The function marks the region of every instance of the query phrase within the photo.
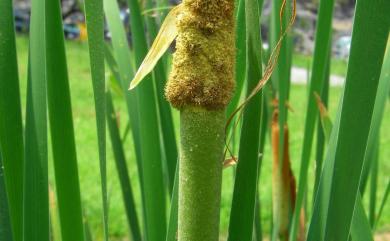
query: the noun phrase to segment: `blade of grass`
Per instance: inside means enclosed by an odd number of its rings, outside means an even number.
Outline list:
[[[12,226],[10,217],[9,212],[9,208],[6,189],[5,182],[4,171],[1,154],[0,152],[0,237],[7,241],[13,241],[12,230]]]
[[[64,43],[64,38],[60,1],[46,1],[45,21],[46,25],[46,70],[49,118],[55,175],[58,207],[60,219],[62,240],[83,241],[84,237],[80,191],[80,187],[78,175],[77,158],[74,134],[70,94]]]
[[[119,81],[120,81],[125,98],[132,131],[132,139],[133,137],[137,164],[137,168],[140,180],[141,191],[143,196],[143,190],[142,165],[143,165],[142,161],[140,141],[139,115],[137,95],[139,90],[127,91],[131,79],[134,74],[132,58],[129,47],[128,47],[126,34],[121,21],[118,4],[116,0],[104,0],[104,8],[108,24],[112,37],[113,53],[117,66],[107,61],[111,69],[119,72],[120,77]],[[110,53],[106,47],[106,59],[109,60],[108,53]],[[116,71],[113,71],[114,74]]]
[[[315,168],[316,172],[315,176],[314,193],[317,193],[321,172],[322,171],[325,147],[325,136],[321,124],[322,119],[320,118],[318,121],[317,128],[316,159],[315,157],[316,164]],[[321,96],[322,103],[323,103],[325,108],[327,108],[329,95],[329,86],[330,64],[330,59],[328,59],[325,78],[324,81],[322,89]],[[313,203],[314,201],[315,195],[313,195]]]
[[[326,154],[317,191],[315,194],[315,198],[312,217],[310,223],[308,231],[307,240],[315,240],[322,241],[323,239],[325,222],[327,217],[328,201],[326,197],[328,197],[330,192],[331,174],[334,167],[334,158],[337,140],[338,137],[337,134],[339,130],[341,110],[342,100],[342,96],[339,102],[338,109],[334,124],[332,128],[325,129],[323,125],[322,126],[325,136],[330,136],[330,139],[326,141],[328,145]],[[322,114],[321,118],[328,118],[330,117]],[[327,134],[324,132],[332,132]],[[321,124],[325,122],[322,120]]]
[[[377,215],[376,218],[374,226],[374,230],[377,226],[378,222],[380,219],[382,215],[383,211],[384,208],[388,198],[390,191],[390,180],[389,180],[387,185],[385,193],[383,198]]]
[[[254,216],[255,205],[257,190],[258,175],[259,157],[260,125],[262,109],[262,93],[259,93],[251,99],[244,110],[239,152],[238,159],[240,160],[237,165],[232,204],[229,227],[228,241],[233,241],[237,240],[244,241],[252,241]],[[247,23],[252,23],[246,25],[246,52],[247,64],[246,69],[248,82],[247,91],[247,95],[249,95],[259,79],[262,77],[261,45],[260,32],[260,9],[262,9],[262,2],[260,3],[256,0],[245,0],[245,18]]]
[[[371,122],[383,58],[389,31],[390,17],[387,13],[390,9],[390,2],[382,0],[373,1],[361,0],[357,2],[353,32],[349,64],[344,93],[340,119],[340,127],[337,134],[338,138],[334,154],[334,168],[331,173],[332,177],[329,196],[326,198],[329,202],[328,214],[325,225],[324,239],[342,241],[348,239],[354,206],[358,193],[360,175],[364,162],[364,158]],[[365,45],[371,51],[360,51],[361,46]],[[361,131],[356,133],[357,128]],[[354,160],[352,163],[347,160]],[[353,148],[354,152],[350,152]]]
[[[157,63],[157,64],[153,72],[154,73],[153,77],[156,90],[158,105],[160,126],[162,131],[160,132],[162,136],[165,158],[167,168],[168,172],[168,190],[172,196],[172,193],[174,182],[176,166],[178,157],[178,153],[176,143],[174,128],[171,111],[169,104],[166,100],[164,96],[164,91],[166,80],[166,72],[164,68],[164,58]],[[146,17],[146,22],[150,39],[154,39],[157,35],[157,25],[154,18]],[[148,6],[152,6],[152,1],[147,1],[146,4]],[[167,17],[171,17],[172,12],[170,12]],[[177,11],[181,11],[179,7],[176,7]],[[176,18],[174,18],[173,24],[175,24]],[[152,44],[151,48],[155,47]],[[162,28],[166,23],[164,22]]]
[[[370,174],[371,172],[370,183],[370,187],[369,206],[369,220],[371,227],[374,227],[376,212],[376,199],[377,195],[378,177],[379,147],[379,136],[376,140],[377,146],[375,146],[374,156],[371,165],[371,169]]]
[[[112,149],[114,153],[116,168],[117,169],[122,192],[122,194],[126,211],[126,214],[132,236],[132,240],[136,241],[140,241],[142,240],[140,228],[137,216],[136,207],[133,194],[132,188],[130,183],[130,179],[126,162],[125,154],[123,148],[118,127],[116,115],[112,100],[111,93],[108,91],[106,95],[107,107],[107,122],[111,141],[112,145]]]
[[[117,95],[121,96],[122,98],[124,95],[124,91],[122,90],[121,79],[120,74],[118,69],[118,65],[113,55],[111,46],[106,42],[105,41],[104,47],[104,51],[105,59],[113,76],[110,78],[107,85],[110,90]],[[128,126],[125,131],[129,131],[130,127],[130,122],[128,122]],[[124,139],[126,138],[121,138]]]
[[[301,159],[300,173],[299,175],[297,196],[290,232],[289,241],[295,241],[297,237],[297,229],[299,222],[300,211],[302,206],[304,197],[306,192],[308,171],[310,160],[312,145],[317,114],[315,101],[313,93],[315,92],[320,93],[325,77],[328,58],[330,52],[331,34],[331,28],[333,12],[334,0],[321,0],[319,8],[316,36],[311,78],[309,85],[309,91],[306,116],[305,121],[305,126]]]
[[[23,213],[23,165],[24,155],[22,117],[20,97],[15,38],[12,0],[4,0],[0,2],[1,15],[0,13],[0,34],[2,41],[0,41],[0,51],[1,55],[0,60],[0,149],[2,149],[4,169],[4,180],[6,187],[13,231],[13,236],[16,241],[22,241]]]
[[[160,147],[157,111],[155,93],[152,80],[145,79],[138,87],[139,119],[141,151],[142,155],[142,171],[144,186],[149,188],[144,188],[145,222],[146,240],[155,241],[161,241],[165,239],[166,231],[166,217],[165,194]],[[135,66],[140,66],[147,53],[147,43],[139,3],[137,0],[128,0],[129,7],[132,11],[130,18],[130,23],[132,31],[134,52],[135,56]]]
[[[23,236],[24,241],[49,241],[49,208],[48,185],[48,162],[47,139],[47,116],[46,73],[46,63],[45,10],[46,0],[33,0],[31,4],[31,15],[29,59],[27,91],[26,116],[25,133],[25,153],[24,171]]]
[[[264,150],[268,125],[269,117],[268,119],[267,100],[264,96],[263,98],[262,105],[261,125],[260,130],[260,134],[259,155],[259,162],[261,163],[265,155]],[[256,195],[255,216],[254,225],[256,236],[256,240],[259,241],[263,240],[263,233],[261,219],[261,202],[259,190],[258,190]],[[259,166],[258,174],[260,178],[261,169],[261,165],[259,165]],[[264,90],[265,93],[268,90]]]
[[[96,119],[98,142],[101,183],[103,210],[103,231],[105,240],[108,241],[108,220],[107,187],[106,156],[106,124],[105,119],[106,115],[105,86],[104,50],[104,23],[103,0],[84,0],[85,8],[85,14],[87,26],[88,39],[90,62],[92,80],[95,105]]]
[[[384,113],[387,99],[387,94],[389,93],[390,89],[390,39],[388,40],[387,49],[382,68],[380,80],[379,84],[378,89],[384,91],[378,91],[373,113],[373,117],[370,132],[369,134],[367,147],[364,158],[364,163],[361,181],[360,184],[360,191],[363,195],[366,185],[369,174],[375,172],[375,165],[374,160],[378,158],[376,155],[378,155],[380,129],[383,118]]]
[[[245,0],[239,0],[237,13],[236,18],[236,57],[235,74],[235,78],[236,86],[234,95],[227,108],[227,116],[231,115],[237,106],[239,102],[245,79],[246,71],[246,44],[245,39],[246,41],[245,12]]]
[[[372,240],[372,232],[366,214],[365,214],[363,205],[361,200],[361,196],[359,194],[356,204],[355,212],[353,218],[351,228],[351,233],[354,240]],[[333,127],[332,121],[331,121],[323,102],[317,96],[317,104],[320,111],[321,123],[322,132],[324,132],[325,140],[329,144],[331,134]],[[315,211],[319,211],[318,206],[319,203],[323,205],[323,212],[327,208],[326,200],[321,200],[322,195],[324,196],[329,195],[330,189],[330,182],[326,182],[326,184],[323,183],[318,187],[316,192],[318,199],[315,199],[316,202],[314,207]],[[331,173],[332,171],[329,164],[328,164],[322,176],[330,176],[326,173]],[[321,230],[321,225],[316,224],[317,231]],[[323,224],[326,218],[326,213],[321,219]],[[310,229],[309,235],[313,235],[312,229]],[[324,235],[319,233],[315,235]],[[309,236],[310,241],[312,237],[313,236]]]
[[[256,195],[255,213],[254,218],[254,240],[258,241],[262,241],[263,239],[262,229],[261,218],[261,210],[260,199],[258,195]]]
[[[178,219],[178,202],[179,182],[179,167],[177,164],[176,168],[175,177],[172,195],[171,202],[170,210],[170,214],[167,231],[167,235],[165,241],[176,241],[177,239]]]
[[[49,207],[47,157],[47,130],[46,107],[45,55],[44,33],[37,31],[38,34],[31,33],[30,52],[31,68],[27,84],[26,122],[25,133],[25,151],[24,182],[23,223],[23,232],[24,240],[29,241],[49,241]],[[31,19],[35,30],[37,24],[44,24],[43,18],[37,19],[33,13]],[[32,13],[39,9],[33,6]],[[34,5],[41,8],[44,5]],[[36,47],[35,52],[32,47]],[[40,16],[44,16],[42,12]]]
[[[357,196],[355,211],[354,209],[353,219],[351,227],[351,234],[352,240],[357,241],[374,241],[373,235],[370,224],[364,210],[364,208],[362,204],[362,200],[360,195]]]

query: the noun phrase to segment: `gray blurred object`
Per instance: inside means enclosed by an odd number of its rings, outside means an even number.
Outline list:
[[[351,42],[351,36],[347,35],[348,36],[342,36],[338,38],[335,42],[333,51],[335,56],[339,58],[345,59],[348,58],[350,50]]]

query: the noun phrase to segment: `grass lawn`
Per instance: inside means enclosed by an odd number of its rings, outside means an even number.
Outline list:
[[[94,107],[92,87],[89,70],[88,48],[86,43],[76,42],[67,42],[66,45],[75,130],[83,206],[85,214],[90,224],[93,235],[98,241],[102,237],[100,179]],[[290,103],[294,111],[289,114],[290,142],[290,151],[294,174],[298,176],[300,157],[302,144],[307,90],[305,85],[291,85]],[[121,239],[128,234],[128,227],[124,212],[124,207],[109,138],[107,142],[108,180],[109,200],[110,204],[109,213],[109,228],[111,237]],[[266,145],[259,183],[260,196],[261,200],[263,225],[265,232],[270,231],[271,215],[271,152],[268,137]],[[380,144],[380,159],[378,193],[378,200],[382,199],[386,185],[389,180],[390,166],[389,158],[390,154],[390,107],[388,103],[382,127],[382,134]],[[221,232],[226,233],[228,228],[230,207],[233,188],[233,167],[224,171],[221,217]],[[28,38],[19,36],[17,40],[17,46],[19,61],[19,67],[23,108],[25,107],[27,70]],[[135,159],[131,141],[128,137],[125,144],[126,154],[131,181],[135,193],[136,201],[140,205],[140,193]],[[330,91],[330,113],[334,117],[338,102],[342,89],[338,87],[332,87]],[[120,125],[123,132],[127,122],[127,112],[123,101],[116,97],[115,103],[121,118]],[[390,204],[385,208],[378,230],[390,230]],[[346,72],[346,61],[336,61],[332,66],[332,73],[341,75]],[[295,55],[293,64],[302,67],[306,67],[310,58],[300,55]],[[312,160],[309,176],[309,197],[311,197],[311,191],[314,180],[314,160]],[[178,133],[178,113],[174,110],[175,128]],[[142,214],[141,206],[138,205],[138,215]],[[54,177],[50,176],[50,181],[54,185]],[[51,159],[49,163],[51,169],[53,169]],[[366,198],[364,204],[368,204]]]
[[[335,75],[344,76],[346,75],[347,69],[347,60],[345,59],[340,59],[334,58],[336,59],[332,59],[331,66],[331,74]],[[312,57],[310,56],[297,53],[296,52],[293,56],[293,62],[294,66],[307,69],[311,69],[312,61]]]

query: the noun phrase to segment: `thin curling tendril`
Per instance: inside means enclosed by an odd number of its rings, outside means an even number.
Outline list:
[[[280,25],[280,30],[278,42],[272,51],[269,59],[265,68],[263,76],[255,87],[248,96],[237,108],[229,117],[225,126],[225,136],[228,136],[228,128],[237,114],[240,116],[235,120],[232,133],[229,138],[225,138],[225,144],[226,148],[224,154],[225,158],[228,151],[234,160],[235,158],[229,146],[230,142],[231,142],[232,136],[243,114],[243,111],[247,105],[250,100],[263,88],[270,78],[272,74],[277,63],[279,57],[283,39],[284,39],[288,32],[294,24],[296,16],[296,0],[292,0],[293,5],[291,15],[287,26],[284,30],[282,24]],[[279,13],[279,19],[281,23],[282,23],[286,8],[287,0],[283,0]]]

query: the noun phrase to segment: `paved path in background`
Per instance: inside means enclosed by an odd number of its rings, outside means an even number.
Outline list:
[[[307,82],[308,74],[306,68],[294,67],[292,68],[291,77],[292,83],[299,84],[306,84]],[[344,83],[345,78],[341,76],[335,75],[331,75],[330,78],[330,85],[333,86],[342,86]]]

